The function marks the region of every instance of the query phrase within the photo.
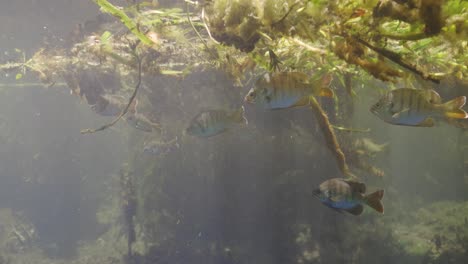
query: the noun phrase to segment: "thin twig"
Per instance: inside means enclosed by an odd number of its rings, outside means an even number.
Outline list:
[[[205,10],[206,9],[202,8],[201,17],[201,19],[208,34],[211,40],[215,43],[219,45],[221,43],[219,42],[212,37],[210,30],[205,20]]]
[[[189,2],[186,0],[186,10],[187,18],[192,28],[198,37],[200,39],[207,50],[213,57],[213,58],[217,58],[216,54],[214,54],[210,48],[208,46],[207,42],[203,38],[194,25],[190,17],[190,15]]]

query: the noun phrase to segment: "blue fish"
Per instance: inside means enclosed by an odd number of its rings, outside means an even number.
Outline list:
[[[365,194],[366,188],[364,183],[357,182],[340,178],[334,178],[321,183],[320,186],[313,193],[323,204],[333,209],[340,211],[345,211],[354,215],[360,215],[363,211],[363,204],[366,204],[378,212],[384,214],[384,209],[381,200],[384,194],[384,190],[379,190],[367,195]]]

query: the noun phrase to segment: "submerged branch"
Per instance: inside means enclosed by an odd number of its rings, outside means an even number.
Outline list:
[[[136,97],[138,91],[141,85],[142,74],[141,65],[141,60],[135,53],[135,56],[138,62],[138,80],[132,95],[129,100],[126,106],[121,112],[118,117],[113,120],[113,121],[102,126],[96,129],[85,129],[81,130],[80,134],[88,134],[93,133],[104,130],[114,125],[127,113],[129,109]]]
[[[399,34],[401,35],[393,34],[383,34],[380,36],[387,38],[395,40],[401,40],[414,41],[424,39],[430,37],[423,33],[415,33],[413,34]]]
[[[418,75],[424,79],[429,80],[437,84],[441,81],[437,78],[426,73],[425,73],[417,68],[417,66],[408,63],[404,61],[403,60],[401,55],[397,53],[387,49],[376,47],[365,41],[355,36],[353,38],[360,43],[377,53],[392,61],[397,64],[406,69]]]
[[[334,156],[338,164],[340,171],[347,177],[355,179],[357,178],[350,171],[346,161],[345,155],[341,149],[331,124],[326,113],[323,110],[315,98],[311,96],[310,101],[313,112],[323,134],[326,142],[326,146],[327,146]]]
[[[189,23],[196,34],[207,50],[213,57],[213,58],[217,58],[216,54],[209,48],[207,43],[205,39],[203,39],[203,38],[199,32],[196,28],[192,21],[190,17],[189,2],[186,1],[186,10],[187,18],[189,22]],[[211,34],[210,35],[211,37]]]

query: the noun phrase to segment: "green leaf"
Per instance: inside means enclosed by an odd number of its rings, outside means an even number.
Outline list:
[[[17,75],[16,73],[15,79],[18,80],[22,78],[23,76],[23,74],[19,73]]]
[[[107,43],[112,36],[112,33],[108,31],[106,31],[101,35],[100,39],[102,44],[103,42],[103,44]]]
[[[137,24],[129,17],[126,15],[124,11],[123,11],[106,0],[93,0],[101,7],[101,11],[109,13],[116,17],[120,19],[123,24],[135,35],[144,43],[148,45],[153,45],[153,43],[146,35],[139,31]]]

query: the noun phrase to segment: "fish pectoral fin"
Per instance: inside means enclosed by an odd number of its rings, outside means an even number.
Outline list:
[[[327,198],[331,199],[329,200],[335,203],[339,202],[345,199],[346,198],[342,196],[344,195],[340,195],[336,194],[334,195],[333,195],[330,197]]]
[[[402,110],[397,112],[392,115],[392,118],[396,119],[399,118],[401,114],[409,111],[409,108],[406,108]]]
[[[308,96],[306,96],[304,97],[299,100],[293,105],[292,106],[292,107],[296,107],[305,106],[310,104],[310,100]]]
[[[431,118],[426,118],[426,119],[421,122],[422,123],[417,124],[417,126],[422,127],[433,127],[434,125],[435,124],[433,119]]]
[[[348,209],[344,210],[351,214],[357,216],[362,214],[363,210],[363,206],[360,204],[356,205],[355,207]]]

